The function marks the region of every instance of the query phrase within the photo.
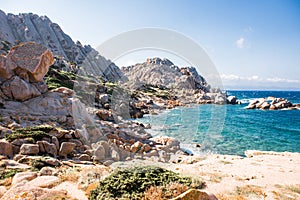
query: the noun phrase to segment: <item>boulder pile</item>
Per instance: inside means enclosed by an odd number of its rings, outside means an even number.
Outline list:
[[[266,98],[262,98],[256,99],[251,101],[247,107],[246,105],[246,109],[252,109],[271,110],[278,110],[287,109],[291,110],[295,109],[300,109],[300,105],[298,104],[294,104],[289,101],[288,100],[283,98],[268,97]]]

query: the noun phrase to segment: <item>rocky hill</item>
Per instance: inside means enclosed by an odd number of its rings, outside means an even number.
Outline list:
[[[165,58],[164,59],[156,58],[148,58],[145,63],[140,63],[130,66],[122,68],[122,71],[129,81],[133,86],[137,87],[142,84],[146,84],[155,86],[160,87],[172,88],[181,89],[199,89],[205,92],[209,92],[209,85],[203,77],[199,75],[194,67],[184,67],[180,68],[176,66],[169,60]]]
[[[84,72],[96,76],[101,76],[105,79],[111,81],[115,81],[119,80],[123,73],[120,70],[115,64],[103,57],[94,49],[89,45],[82,45],[78,40],[76,43],[65,33],[63,31],[58,24],[54,23],[46,16],[40,16],[30,13],[25,13],[17,15],[11,14],[7,14],[0,10],[0,39],[12,45],[15,45],[24,42],[34,41],[45,46],[56,56],[61,57],[68,61],[75,63],[80,66],[84,66]],[[2,44],[0,50],[6,46]]]

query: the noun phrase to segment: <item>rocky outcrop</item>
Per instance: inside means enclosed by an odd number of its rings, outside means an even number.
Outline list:
[[[146,84],[156,86],[161,88],[165,87],[169,88],[184,89],[199,89],[207,92],[209,87],[207,83],[203,77],[199,75],[194,67],[188,67],[180,68],[176,66],[169,60],[165,58],[164,59],[156,58],[148,58],[146,62],[122,68],[123,73],[127,77],[133,88],[138,88]]]
[[[100,76],[110,81],[118,81],[122,75],[122,73],[118,67],[112,62],[99,55],[99,53],[89,45],[83,45],[79,42],[75,42],[66,34],[63,31],[58,24],[54,23],[46,16],[40,16],[31,13],[15,15],[13,14],[6,14],[0,10],[0,40],[4,40],[14,45],[23,42],[34,41],[47,47],[54,55],[62,57],[69,61],[73,62],[80,66],[84,66],[84,73],[91,74],[95,76]]]
[[[248,109],[252,109],[271,110],[281,110],[283,109],[296,110],[300,108],[299,104],[293,104],[289,101],[288,100],[283,98],[268,97],[266,98],[261,98],[253,100],[244,108]]]
[[[54,63],[53,55],[46,47],[36,43],[32,42],[23,43],[12,48],[6,57],[6,66],[17,75],[21,77],[25,80],[31,82],[41,82],[48,71],[50,65]]]
[[[51,52],[45,47],[36,43],[31,42],[27,43],[23,43],[12,48],[6,56],[1,56],[0,63],[0,94],[0,98],[11,100],[24,101],[29,99],[40,95],[43,93],[47,92],[47,86],[43,81],[44,75],[48,72],[49,66],[53,64],[54,60]]]

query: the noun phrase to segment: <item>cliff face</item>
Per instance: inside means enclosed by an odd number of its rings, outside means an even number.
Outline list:
[[[74,62],[79,65],[84,67],[84,72],[96,76],[100,76],[110,81],[115,81],[119,80],[123,73],[120,70],[115,64],[101,56],[98,52],[89,45],[83,45],[77,41],[76,43],[66,34],[63,31],[58,24],[54,23],[46,16],[40,16],[30,13],[16,15],[12,14],[6,14],[0,10],[0,40],[8,41],[10,43],[14,45],[20,42],[34,41],[44,45],[56,56],[64,57],[66,60]]]

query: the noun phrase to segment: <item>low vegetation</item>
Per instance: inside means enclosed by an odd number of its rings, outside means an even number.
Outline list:
[[[159,167],[151,166],[144,167],[136,167],[130,168],[120,169],[114,172],[109,176],[103,180],[100,181],[98,187],[94,190],[91,191],[90,200],[111,199],[120,199],[124,198],[133,199],[141,199],[146,197],[150,195],[151,191],[156,191],[157,195],[159,195],[163,198],[167,196],[173,196],[168,193],[167,194],[168,188],[174,188],[174,194],[178,194],[185,191],[188,188],[197,188],[199,189],[205,186],[204,182],[200,181],[193,181],[193,179],[188,177],[182,177],[177,174],[173,172]]]
[[[50,131],[55,130],[55,128],[51,126],[47,126],[41,125],[42,126],[38,126],[23,128],[21,128],[14,131],[10,134],[6,134],[5,137],[5,139],[10,142],[11,142],[16,139],[27,138],[32,138],[37,141],[38,140],[42,139],[43,137],[47,137],[51,136],[49,134]]]

